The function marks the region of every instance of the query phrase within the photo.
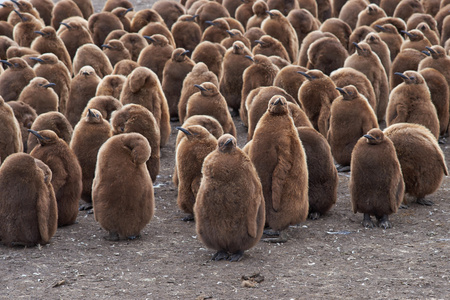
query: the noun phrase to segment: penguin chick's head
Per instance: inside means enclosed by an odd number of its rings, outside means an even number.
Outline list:
[[[239,41],[235,41],[233,44],[233,53],[236,54],[240,54],[244,53],[244,50],[245,46],[243,42]]]
[[[377,128],[372,128],[366,135],[362,136],[367,139],[367,143],[372,145],[376,145],[382,143],[384,140],[384,134],[381,130]]]
[[[424,84],[425,82],[423,77],[418,72],[412,71],[405,71],[404,73],[396,72],[394,74],[401,77],[405,83],[406,84]]]
[[[343,100],[348,100],[346,101],[352,100],[358,97],[358,91],[356,87],[352,85],[349,85],[342,88],[338,87],[336,88],[341,94],[343,98]]]
[[[355,45],[357,52],[358,55],[361,56],[369,56],[372,52],[370,45],[365,42],[361,42],[359,43],[353,42],[354,46]]]
[[[275,115],[284,115],[289,113],[288,108],[287,101],[285,97],[278,95],[274,95],[269,102],[268,106],[268,110],[270,114]]]
[[[86,115],[86,121],[89,123],[102,123],[102,119],[103,119],[101,114],[98,110],[94,109],[90,108],[92,109],[88,109],[88,111]]]
[[[89,76],[95,74],[95,70],[90,66],[85,66],[80,69],[79,74],[86,76]]]
[[[236,149],[236,141],[235,137],[229,134],[223,134],[218,140],[218,150],[223,153],[229,153],[235,149]]]
[[[426,46],[426,48],[430,53],[433,59],[438,59],[446,57],[446,53],[445,49],[441,46],[437,45],[435,45],[431,47]]]
[[[314,81],[312,80],[323,78],[324,76],[323,72],[322,71],[313,69],[306,72],[298,71],[296,72],[306,77],[309,81]]]
[[[189,50],[185,50],[184,48],[176,48],[172,53],[172,61],[179,62],[183,62],[186,58],[186,56],[189,52]]]
[[[190,126],[185,127],[187,128],[180,127],[176,127],[176,129],[182,132],[188,139],[189,140],[197,139],[205,137],[209,135],[209,131],[204,127],[200,125],[192,125]]]
[[[50,130],[46,130],[36,131],[29,129],[27,131],[36,136],[37,139],[41,146],[43,146],[55,143],[59,137],[57,135],[54,131]]]
[[[199,89],[202,95],[203,96],[207,97],[211,97],[217,95],[219,92],[217,86],[210,82],[205,82],[200,85],[195,84],[194,86]]]
[[[265,11],[269,14],[270,19],[279,19],[282,17],[282,13],[279,10],[273,9],[269,11]]]

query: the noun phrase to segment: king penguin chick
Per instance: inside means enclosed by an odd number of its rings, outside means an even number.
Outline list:
[[[103,51],[108,58],[113,68],[115,66],[117,62],[127,59],[131,59],[131,55],[129,51],[120,40],[111,40],[106,44],[102,44]]]
[[[35,77],[30,81],[28,85],[24,88],[19,96],[18,101],[25,103],[29,105],[35,109],[37,114],[39,115],[46,112],[53,111],[58,111],[58,105],[59,101],[58,96],[54,90],[51,87],[55,86],[55,83],[50,83],[47,79],[40,77]]]
[[[21,58],[12,58],[8,60],[0,60],[4,64],[8,66],[7,70],[0,74],[0,94],[5,101],[10,101],[17,100],[24,87],[28,85],[29,83],[36,75],[33,69]]]
[[[333,71],[343,67],[345,61],[348,56],[348,52],[341,44],[338,39],[329,37],[323,37],[312,43],[309,48],[307,53],[308,57],[308,62],[306,66],[309,69],[317,69],[328,75]]]
[[[78,214],[78,205],[82,190],[82,172],[77,157],[66,142],[59,138],[56,133],[50,130],[42,130],[38,132],[30,129],[29,131],[39,140],[39,144],[31,151],[30,155],[44,162],[52,170],[52,178],[51,182],[55,192],[58,209],[58,226],[70,225],[74,223]]]
[[[97,87],[96,94],[96,96],[110,96],[115,98],[116,99],[120,99],[120,95],[122,91],[124,83],[125,83],[126,79],[126,77],[122,75],[106,75],[100,82]]]
[[[223,59],[226,52],[225,47],[217,43],[212,43],[208,41],[202,41],[196,48],[192,54],[192,59],[195,63],[202,62],[207,65],[209,70],[216,74],[219,79],[222,77],[223,69]]]
[[[0,164],[11,154],[23,151],[23,146],[21,133],[20,126],[17,120],[11,107],[5,103],[4,99],[0,95],[0,124],[2,129],[0,132]]]
[[[394,144],[380,129],[376,128],[371,130],[358,140],[352,153],[351,168],[350,187],[352,207],[354,213],[360,212],[364,214],[364,219],[362,223],[363,227],[373,228],[374,224],[371,219],[370,215],[375,215],[379,226],[385,229],[393,227],[388,218],[391,213],[396,213],[403,199],[405,189],[400,164],[395,151]]]
[[[419,65],[421,61],[427,57],[428,52],[424,51],[418,51],[414,49],[404,49],[397,55],[391,66],[389,82],[391,91],[397,86],[403,82],[402,78],[393,74],[395,73],[402,73],[409,70],[417,70]]]
[[[115,98],[111,96],[96,96],[92,98],[91,99],[87,104],[82,114],[82,116],[86,116],[88,112],[88,109],[95,109],[100,112],[102,116],[106,121],[110,121],[112,113],[122,107],[122,103],[118,100]]]
[[[81,22],[75,21],[71,21],[67,23],[60,23],[67,29],[58,33],[58,35],[64,43],[72,61],[74,63],[74,58],[77,51],[82,45],[87,44],[94,44],[90,33],[88,29],[83,26]]]
[[[203,176],[194,207],[194,213],[196,221],[196,230],[200,239],[207,247],[219,251],[211,258],[216,261],[224,259],[231,261],[240,261],[245,251],[256,245],[262,236],[265,220],[265,207],[262,189],[256,170],[248,156],[236,146],[236,139],[230,135],[225,134],[218,141],[218,148],[206,157],[202,170]]]
[[[74,74],[78,74],[81,68],[85,66],[90,66],[94,69],[96,74],[101,78],[112,73],[113,69],[109,59],[106,55],[100,48],[93,44],[85,44],[78,49],[73,60],[73,70]]]
[[[264,55],[268,57],[274,55],[291,62],[291,61],[287,52],[285,48],[281,42],[274,38],[268,35],[263,35],[261,38],[255,41],[258,45],[257,46],[253,48],[252,53],[254,55],[260,54]]]
[[[10,101],[6,103],[13,109],[14,115],[18,122],[20,127],[22,141],[23,147],[23,152],[27,153],[28,145],[27,146],[28,133],[28,129],[30,129],[33,123],[37,117],[35,110],[29,105],[25,103],[17,101]]]
[[[99,12],[101,13],[96,13],[90,16],[88,20],[88,25],[91,32],[94,43],[99,47],[104,43],[106,37],[111,31],[119,29],[119,30],[123,30],[123,24],[117,16],[110,12]]]
[[[146,67],[150,69],[157,74],[159,80],[162,83],[164,66],[169,59],[171,59],[172,53],[174,49],[172,45],[170,45],[168,39],[164,35],[158,34],[150,36],[144,36],[149,41],[149,45],[144,48],[141,52],[138,58],[137,63],[141,66]]]
[[[183,15],[178,18],[177,22],[173,24],[171,31],[177,47],[183,48],[190,51],[189,55],[193,52],[196,46],[200,43],[202,32],[199,25],[195,21],[197,15],[191,16],[193,15]]]

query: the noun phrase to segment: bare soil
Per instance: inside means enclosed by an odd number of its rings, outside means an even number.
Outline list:
[[[173,123],[172,135],[168,146],[162,149],[161,173],[155,183],[155,216],[142,232],[141,240],[110,242],[102,238],[106,233],[95,221],[92,214],[80,212],[76,224],[59,229],[48,245],[30,248],[8,248],[0,245],[0,299],[24,298],[29,299],[90,299],[94,298],[133,299],[310,299],[318,298],[337,299],[347,298],[430,299],[448,299],[450,295],[450,205],[449,197],[450,179],[446,177],[440,189],[428,198],[436,204],[429,207],[412,204],[409,209],[402,209],[390,218],[394,227],[385,231],[380,228],[366,229],[361,226],[362,215],[351,212],[348,186],[349,173],[339,174],[338,202],[328,214],[315,221],[310,220],[288,229],[289,241],[283,244],[270,244],[261,242],[245,253],[243,259],[237,263],[210,261],[214,251],[206,248],[197,237],[194,223],[180,221],[185,215],[176,205],[177,192],[171,181],[175,154],[174,148],[177,123]],[[239,146],[244,146],[246,139],[246,130],[236,118]],[[242,276],[249,276],[260,273],[258,284],[249,279],[243,283]],[[151,2],[133,2],[137,9],[149,7]],[[449,166],[450,142],[443,146]],[[104,1],[95,1],[96,12],[101,9]]]

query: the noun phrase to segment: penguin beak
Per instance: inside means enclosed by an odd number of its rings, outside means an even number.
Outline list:
[[[43,36],[44,36],[46,35],[47,34],[41,31],[34,31],[34,32]]]
[[[30,59],[38,62],[42,63],[45,62],[41,59],[37,57],[30,57]]]
[[[13,65],[9,62],[6,60],[0,60],[0,62],[1,62],[9,66],[9,67],[13,67]]]
[[[415,35],[408,32],[409,31],[401,30],[401,33],[405,34],[410,37],[414,37]]]
[[[304,72],[300,71],[298,71],[296,72],[304,76],[308,79],[312,79],[312,77],[308,74]]]
[[[106,44],[102,44],[101,47],[104,48],[112,49],[114,47],[109,46],[111,45]]]
[[[386,31],[386,30],[383,26],[379,25],[374,25],[382,31]]]
[[[347,93],[343,88],[337,87],[336,86],[336,90],[337,90],[343,95],[347,95]]]
[[[275,105],[279,105],[281,102],[281,98],[279,98],[272,104]]]
[[[229,138],[224,144],[225,147],[229,145],[233,142],[233,139],[231,138]]]
[[[436,50],[435,52],[431,47],[427,46],[426,45],[426,49],[429,50],[430,53],[432,54],[436,54]]]
[[[5,7],[7,6],[1,3],[0,4],[1,7]]]
[[[431,55],[428,51],[423,50],[425,51],[420,51],[423,53],[428,56],[432,56]]]
[[[190,51],[189,50],[185,50],[184,52],[179,55],[183,56],[187,55]]]
[[[405,80],[409,80],[410,78],[402,73],[398,72],[395,72],[394,75],[397,75],[401,77],[401,78]]]
[[[369,140],[375,140],[375,138],[368,134],[367,134],[362,137],[364,137],[368,139]]]
[[[229,30],[226,30],[226,31],[231,37],[235,36],[235,34]]]
[[[273,17],[275,15],[269,11],[266,11],[266,13],[268,13],[270,17]]]
[[[124,12],[123,12],[122,16],[126,15],[126,14],[134,9],[132,6],[131,8],[129,8]]]
[[[187,136],[192,135],[189,131],[181,127],[176,127],[177,130],[181,131],[187,135]]]
[[[68,28],[69,29],[73,28],[69,25],[69,24],[61,22],[60,23],[60,24]]]
[[[151,42],[155,42],[155,41],[152,37],[145,35],[143,37]]]
[[[353,44],[357,49],[362,50],[362,48],[357,44],[359,43],[353,42]]]
[[[88,109],[88,116],[91,117],[97,118],[97,116],[94,112],[93,113],[91,109]]]
[[[14,9],[13,11],[20,17],[22,21],[27,21],[27,17],[26,19],[21,13]]]
[[[206,91],[206,89],[200,85],[195,84],[194,87],[195,87],[201,90],[202,91]]]
[[[196,15],[194,15],[189,19],[187,20],[190,21],[195,21],[195,18],[199,16],[197,13]]]
[[[31,133],[37,137],[40,142],[45,141],[50,139],[45,137],[44,137],[41,135],[36,131],[30,129],[26,130]]]
[[[215,26],[215,23],[211,21],[205,21],[205,23],[210,25]]]
[[[263,41],[259,40],[255,40],[254,42],[258,44],[264,45],[263,44],[265,43]]]
[[[235,50],[239,50],[241,48],[236,44],[234,44],[233,47]]]
[[[53,87],[51,86],[56,86],[56,84],[54,83],[47,83],[49,84],[43,85],[44,88]]]
[[[253,63],[254,61],[253,57],[249,56],[250,55],[245,55],[245,58],[250,59]]]
[[[19,7],[22,5],[15,0],[11,0],[11,2],[12,2],[18,6]]]
[[[84,72],[83,70],[82,75],[88,76],[89,74],[89,72],[85,71]]]

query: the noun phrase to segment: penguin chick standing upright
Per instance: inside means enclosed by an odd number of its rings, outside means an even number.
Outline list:
[[[393,143],[380,129],[376,128],[370,131],[359,139],[352,153],[351,166],[350,188],[352,207],[354,213],[360,212],[364,214],[363,226],[373,228],[374,226],[370,216],[375,215],[379,226],[385,229],[393,227],[388,218],[389,214],[396,213],[404,197],[405,187],[399,161],[397,157]]]
[[[17,120],[11,107],[5,103],[4,99],[0,95],[0,129],[1,127],[0,136],[0,164],[4,161],[8,155],[19,152],[23,151],[22,135],[21,134],[20,126]]]
[[[38,139],[40,144],[31,151],[30,155],[41,160],[48,165],[52,172],[52,179],[51,181],[56,197],[58,209],[58,226],[63,226],[75,223],[78,212],[78,205],[82,189],[82,173],[80,165],[76,156],[70,148],[68,144],[58,137],[55,132],[48,130],[42,130],[38,132],[30,129],[29,131]]]
[[[36,77],[31,80],[29,84],[24,88],[19,96],[18,101],[25,103],[29,105],[35,109],[38,115],[46,112],[53,111],[58,111],[58,105],[59,101],[58,96],[54,90],[51,87],[55,86],[55,83],[50,83],[47,79],[40,77]]]
[[[8,60],[0,60],[0,61],[8,66],[8,69],[0,74],[0,94],[5,101],[12,101],[17,100],[24,87],[28,85],[29,83],[36,75],[33,69],[28,65],[26,61],[21,58],[12,58]]]
[[[258,243],[262,235],[265,222],[265,207],[262,189],[256,170],[248,156],[236,146],[236,139],[227,133],[218,139],[218,148],[206,157],[202,169],[203,176],[194,207],[194,212],[196,220],[196,230],[200,239],[207,247],[219,251],[211,258],[216,261],[224,259],[231,261],[240,261],[244,252]]]
[[[140,236],[140,232],[151,219],[154,212],[154,199],[153,184],[145,163],[150,157],[151,149],[147,139],[138,133],[127,133],[114,136],[107,140],[99,150],[95,174],[92,189],[92,197],[95,219],[110,234],[104,238],[115,242],[122,237],[134,240]]]

